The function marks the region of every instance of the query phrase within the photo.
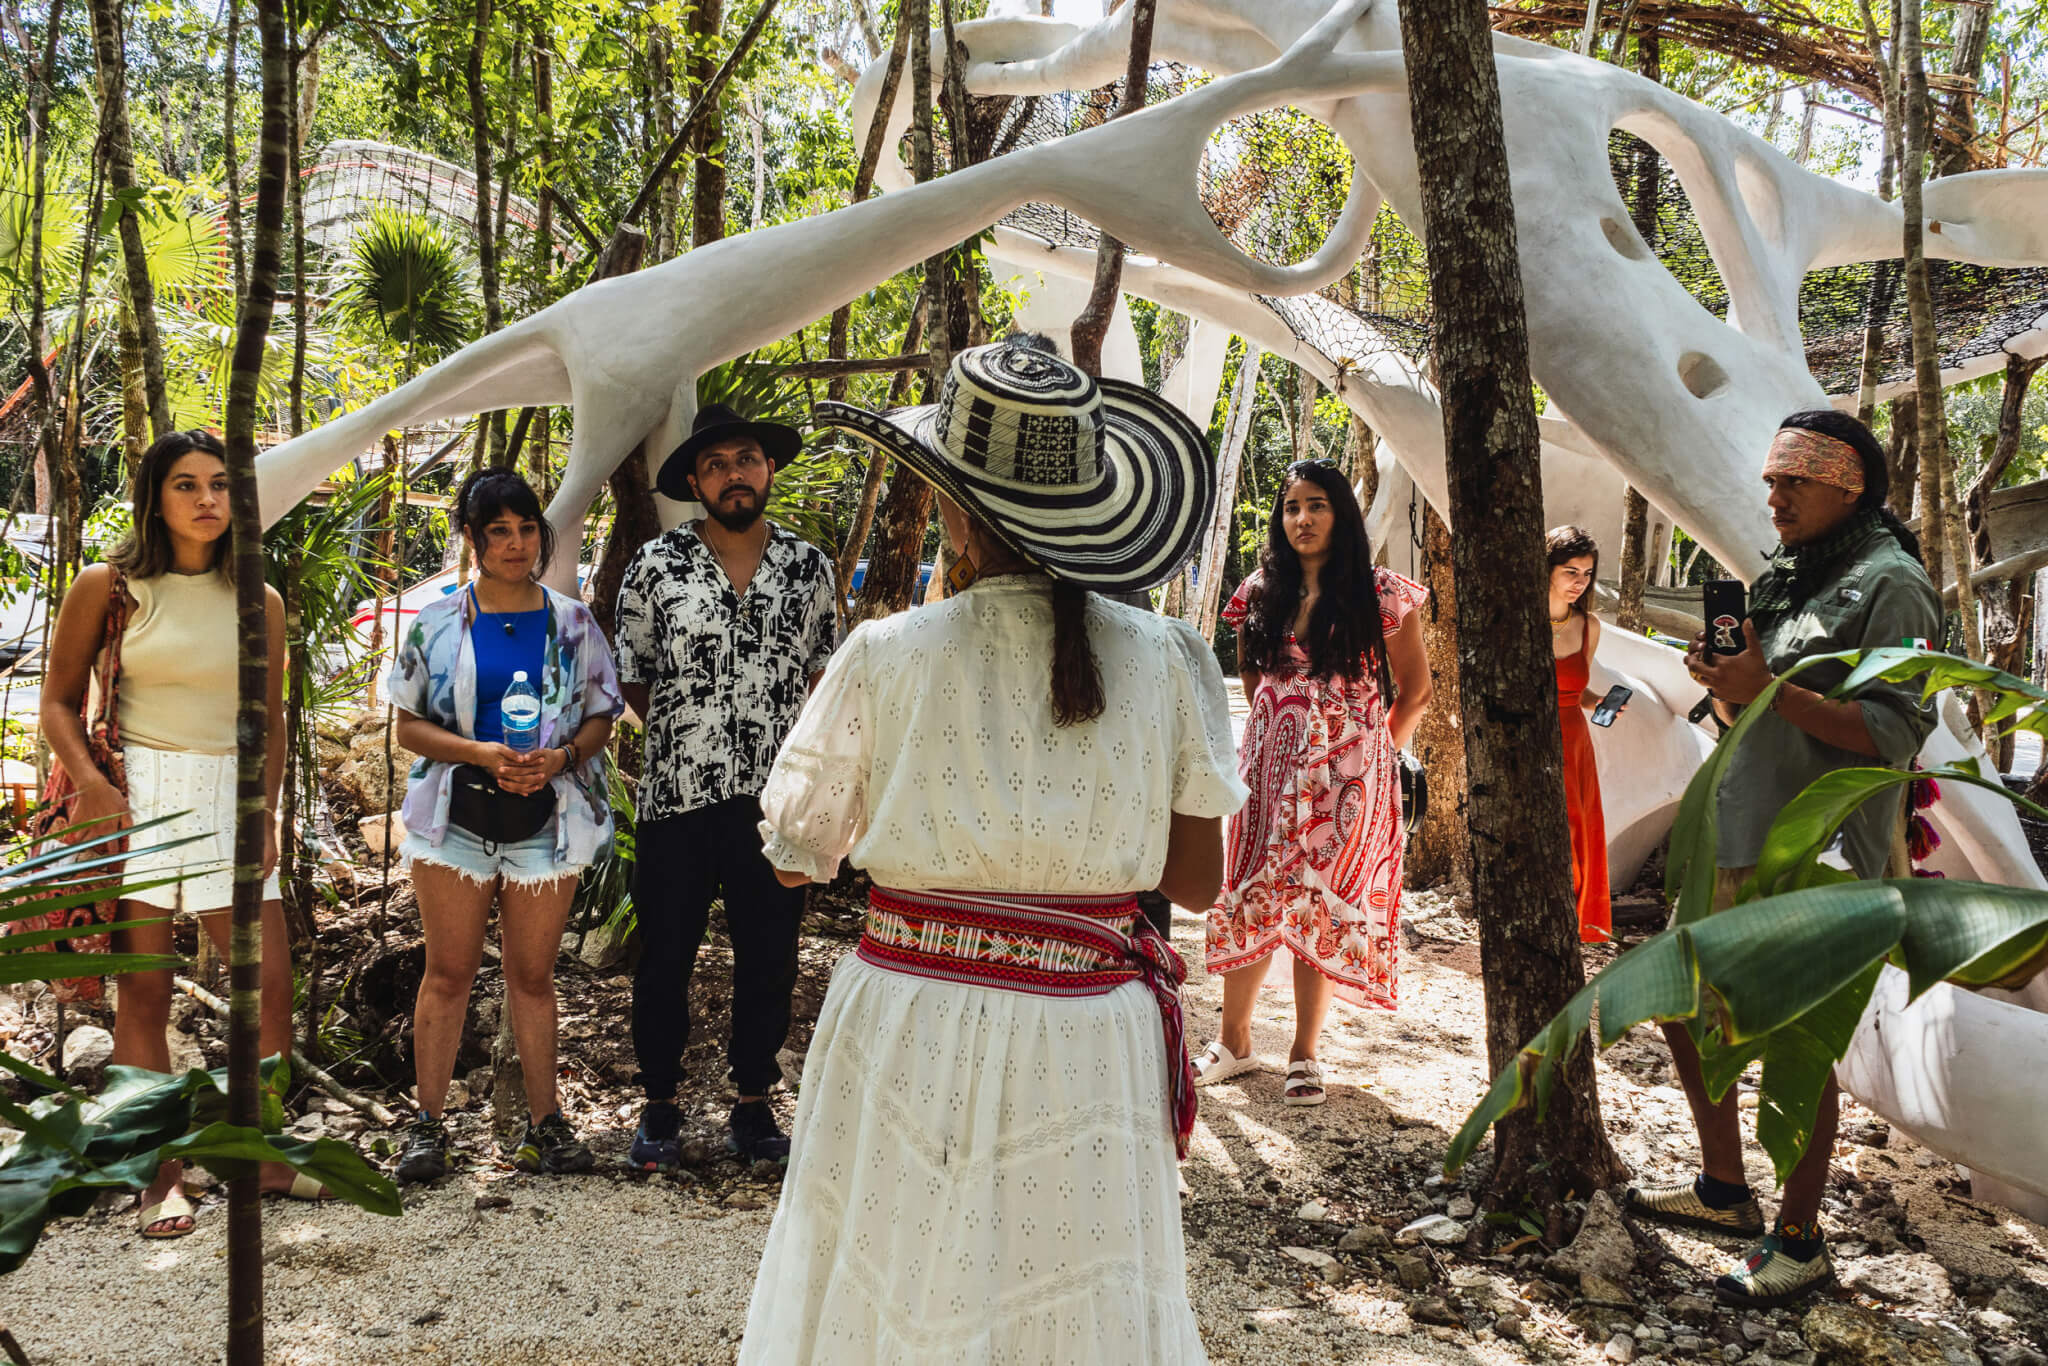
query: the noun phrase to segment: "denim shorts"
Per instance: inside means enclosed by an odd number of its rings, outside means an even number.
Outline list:
[[[423,862],[455,870],[469,881],[484,885],[500,878],[509,886],[535,886],[581,873],[586,865],[555,863],[555,824],[552,819],[539,835],[520,842],[488,844],[466,829],[450,824],[439,846],[409,832],[400,846],[400,856],[410,862]]]

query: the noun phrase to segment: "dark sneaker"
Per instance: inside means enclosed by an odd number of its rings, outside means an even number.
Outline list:
[[[679,1165],[680,1111],[672,1101],[649,1101],[643,1110],[629,1151],[629,1163],[636,1169],[648,1172],[673,1169]]]
[[[1726,1209],[1713,1207],[1700,1197],[1694,1179],[1684,1181],[1629,1189],[1624,1200],[1624,1210],[1639,1217],[1665,1224],[1738,1237],[1758,1237],[1764,1233],[1764,1225],[1760,1208],[1753,1195]]]
[[[790,1141],[781,1131],[766,1100],[737,1103],[730,1112],[728,1144],[730,1150],[749,1160],[787,1160],[790,1150]]]
[[[420,1111],[404,1130],[404,1143],[393,1175],[399,1184],[429,1183],[444,1176],[448,1169],[448,1140],[442,1121],[425,1111]]]
[[[1788,1305],[1834,1283],[1834,1271],[1824,1243],[1819,1246],[1811,1259],[1799,1260],[1787,1252],[1777,1232],[1767,1236],[1749,1256],[1715,1282],[1715,1294],[1722,1303],[1741,1308],[1765,1309]]]
[[[541,1120],[530,1122],[524,1136],[514,1151],[512,1159],[515,1168],[530,1173],[564,1174],[588,1171],[595,1165],[594,1155],[579,1139],[558,1110]]]

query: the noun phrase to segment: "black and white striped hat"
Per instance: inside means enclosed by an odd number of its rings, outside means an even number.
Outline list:
[[[1205,434],[1174,405],[1137,385],[1091,377],[1051,352],[1013,341],[966,350],[954,357],[936,404],[879,413],[838,402],[819,403],[812,412],[816,424],[849,431],[883,448],[987,525],[1005,543],[1055,576],[1097,591],[1118,592],[1148,588],[1169,578],[1194,552],[1215,498],[1215,473]]]

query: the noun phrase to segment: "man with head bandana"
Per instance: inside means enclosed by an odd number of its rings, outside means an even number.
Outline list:
[[[1917,540],[1884,505],[1890,479],[1883,450],[1864,425],[1848,414],[1815,410],[1785,419],[1762,469],[1780,547],[1752,587],[1741,652],[1705,655],[1705,633],[1693,640],[1687,666],[1713,695],[1715,714],[1725,726],[1781,673],[1808,657],[1941,637],[1941,600],[1920,562]],[[1756,866],[1767,832],[1783,806],[1815,780],[1834,770],[1880,764],[1905,768],[1936,724],[1934,709],[1913,683],[1867,685],[1851,700],[1828,700],[1827,693],[1847,676],[1850,665],[1829,662],[1806,669],[1778,692],[1730,758],[1717,799],[1718,836],[1715,910],[1725,909]],[[1701,1139],[1702,1169],[1694,1180],[1630,1189],[1626,1204],[1638,1217],[1747,1239],[1764,1234],[1762,1214],[1745,1176],[1737,1099],[1732,1087],[1718,1104],[1708,1100],[1695,1044],[1681,1023],[1664,1029]],[[1791,1303],[1827,1285],[1834,1275],[1817,1219],[1837,1122],[1839,1093],[1829,1080],[1805,1157],[1787,1181],[1775,1226],[1760,1244],[1715,1284],[1718,1298],[1740,1307],[1767,1307]],[[1870,799],[1845,822],[1834,851],[1860,878],[1884,877],[1900,812],[1898,795]]]

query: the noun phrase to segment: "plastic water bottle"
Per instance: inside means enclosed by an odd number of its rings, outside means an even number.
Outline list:
[[[503,743],[516,752],[524,754],[532,751],[538,747],[541,710],[541,702],[525,671],[517,671],[502,697],[500,707]]]

